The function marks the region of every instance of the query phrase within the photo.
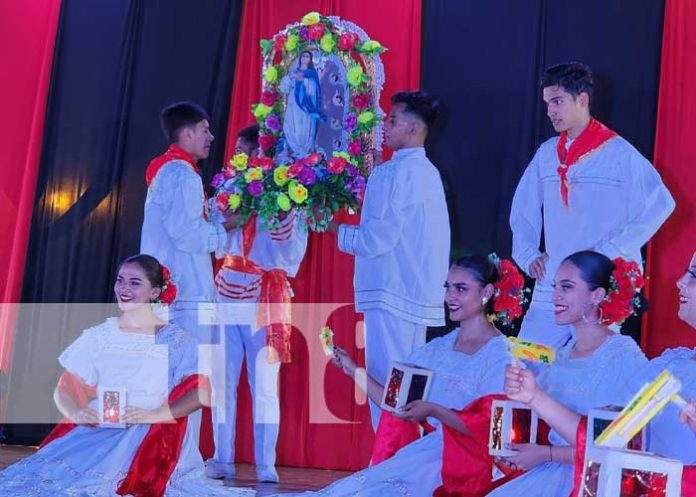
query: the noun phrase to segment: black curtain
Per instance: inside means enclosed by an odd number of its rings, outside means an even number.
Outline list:
[[[210,111],[213,132],[217,139],[210,158],[202,164],[207,177],[223,163],[224,145],[229,110],[242,0],[125,0],[113,2],[87,2],[79,0],[63,0],[59,24],[37,192],[22,295],[22,303],[86,303],[111,302],[113,280],[117,262],[138,252],[145,194],[144,170],[149,160],[168,146],[159,127],[159,111],[166,105],[179,100],[194,100]],[[57,378],[56,356],[81,330],[74,323],[97,324],[79,316],[92,315],[82,306],[43,307],[29,306],[19,317],[8,396],[8,416],[13,420],[29,409],[27,392],[54,384]],[[36,443],[48,429],[27,424],[6,427],[9,443]],[[43,408],[55,411],[49,395]],[[47,373],[36,375],[39,364]]]
[[[539,84],[543,70],[550,65],[570,61],[581,61],[592,67],[595,78],[595,98],[592,108],[593,115],[625,137],[646,157],[652,158],[656,118],[664,5],[664,0],[523,0],[460,1],[444,0],[425,0],[421,87],[442,99],[444,117],[429,138],[429,155],[443,175],[452,225],[452,258],[468,253],[486,254],[494,251],[502,257],[511,257],[510,206],[518,181],[539,144],[555,134],[547,118]],[[624,332],[638,338],[640,321],[633,318],[624,323]],[[431,336],[441,334],[450,326],[431,331]]]
[[[422,85],[425,90],[441,98],[444,108],[444,118],[431,137],[429,154],[445,179],[453,231],[453,256],[459,253],[487,253],[494,250],[502,257],[511,254],[511,233],[508,222],[511,200],[518,181],[539,144],[553,135],[541,96],[539,82],[544,68],[557,63],[576,60],[591,65],[595,75],[595,96],[593,114],[627,139],[650,159],[653,152],[664,6],[664,0],[588,0],[581,2],[566,0],[492,0],[487,2],[439,0],[426,0],[424,6],[424,27]]]

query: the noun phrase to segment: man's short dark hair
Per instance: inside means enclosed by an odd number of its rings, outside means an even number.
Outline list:
[[[592,72],[589,66],[579,62],[568,62],[550,67],[544,72],[541,82],[541,88],[556,86],[561,87],[575,98],[583,92],[588,94],[590,102],[592,102],[593,94],[593,79]]]
[[[260,128],[258,124],[256,124],[244,128],[238,132],[238,138],[242,139],[245,143],[251,146],[251,149],[255,149],[259,147],[259,138]]]
[[[199,105],[195,103],[186,101],[172,104],[164,108],[160,115],[160,119],[162,130],[169,143],[174,143],[178,141],[179,132],[183,129],[189,127],[194,127],[200,122],[204,120],[210,120],[207,112]]]
[[[419,90],[415,91],[405,91],[394,94],[391,98],[391,104],[404,104],[406,112],[417,117],[427,126],[428,130],[433,126],[439,113],[439,102],[436,98],[431,97],[424,91]]]

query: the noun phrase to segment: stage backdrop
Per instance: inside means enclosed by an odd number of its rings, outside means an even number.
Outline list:
[[[55,38],[60,8],[60,0],[39,0],[31,2],[12,2],[4,0],[0,9],[0,71],[3,75],[2,86],[4,116],[0,121],[0,134],[3,138],[0,150],[0,214],[0,303],[19,303],[20,291],[24,273],[26,249],[28,243],[41,145],[43,136],[46,101],[50,80]],[[2,306],[0,310],[0,371],[8,372],[11,357],[13,333],[15,318],[14,307]]]
[[[643,338],[644,351],[651,357],[661,353],[665,348],[680,346],[696,346],[696,335],[690,327],[678,319],[678,297],[675,281],[683,275],[696,248],[696,229],[694,223],[696,216],[696,172],[694,168],[696,161],[696,67],[693,60],[696,49],[696,3],[690,0],[667,0],[662,51],[662,65],[655,151],[655,162],[668,186],[677,200],[676,210],[650,245],[648,261],[653,278],[650,283],[648,296],[652,305],[651,311],[646,314],[646,332]]]
[[[543,66],[575,58],[589,63],[597,73],[596,115],[633,142],[648,158],[652,155],[663,10],[661,0],[634,0],[628,8],[623,0],[529,1],[458,2],[435,0],[424,1],[424,43],[420,44],[421,4],[417,1],[362,0],[247,1],[241,26],[241,1],[211,0],[194,5],[184,0],[132,0],[96,4],[66,0],[62,2],[45,132],[22,297],[23,302],[98,302],[110,299],[116,261],[137,251],[145,190],[143,171],[148,160],[166,147],[158,128],[158,112],[165,104],[182,99],[197,100],[210,109],[218,145],[205,165],[207,179],[229,155],[233,140],[224,138],[250,122],[249,104],[258,98],[259,37],[267,37],[312,9],[353,20],[390,49],[384,56],[388,79],[384,101],[393,90],[417,87],[422,49],[422,86],[442,98],[445,116],[430,140],[431,156],[446,180],[456,253],[498,251],[502,256],[510,253],[510,235],[507,220],[513,188],[539,142],[551,135],[537,86]],[[693,74],[685,69],[694,41],[694,14],[685,1],[669,0],[664,52],[666,60],[661,107],[658,165],[680,202],[672,234],[683,228],[695,195],[686,187],[694,144],[693,128],[685,121],[693,108]],[[366,410],[348,401],[353,387],[336,371],[328,373],[329,401],[336,415],[364,422],[347,427],[307,427],[302,406],[306,385],[292,380],[303,377],[303,364],[298,362],[282,369],[283,402],[297,395],[293,408],[285,408],[279,463],[351,469],[365,464],[369,443]],[[294,283],[298,301],[351,301],[352,260],[335,252],[335,238],[313,236],[301,273]],[[26,327],[18,331],[14,354],[12,405],[22,408],[24,393],[33,389],[28,373],[35,364],[53,364],[61,349],[78,335],[78,328],[59,332]],[[357,320],[350,309],[334,316],[336,327],[357,353],[352,330]],[[42,436],[34,427],[19,426],[9,433],[11,443],[36,443]],[[649,337],[665,332],[658,323],[650,322]],[[654,261],[653,279],[660,280],[663,266]],[[683,253],[693,248],[693,237],[679,246]],[[305,347],[294,337],[299,362]],[[249,445],[241,446],[239,455],[249,460]],[[677,110],[681,120],[670,124],[667,117]],[[37,347],[49,335],[51,347]],[[655,297],[654,316],[663,304]],[[656,350],[667,342],[648,342]],[[50,397],[46,398],[45,409],[53,409]]]

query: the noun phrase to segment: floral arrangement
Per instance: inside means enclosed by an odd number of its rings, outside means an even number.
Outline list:
[[[494,284],[493,309],[493,314],[488,316],[490,322],[498,322],[507,327],[512,325],[515,320],[524,314],[524,306],[528,301],[528,297],[529,289],[525,287],[524,277],[512,260],[504,259],[499,259],[497,255],[494,253],[489,255],[489,259],[496,267],[498,271],[498,279]]]
[[[276,163],[268,156],[250,157],[243,153],[236,154],[222,171],[214,176],[211,185],[215,190],[215,203],[218,210],[223,213],[227,211],[240,214],[243,225],[253,213],[258,215],[266,227],[274,227],[292,208],[306,211],[312,228],[319,231],[324,229],[332,214],[342,207],[357,208],[363,201],[366,184],[366,178],[358,169],[351,157],[346,152],[335,152],[327,162],[321,154],[315,152],[288,165]]]
[[[610,290],[603,301],[600,305],[601,315],[601,322],[606,325],[610,325],[615,323],[621,325],[630,315],[636,315],[643,306],[639,293],[644,285],[644,279],[641,273],[639,265],[633,261],[628,261],[619,257],[612,260],[615,266],[610,279]]]
[[[290,25],[268,40],[260,40],[263,56],[262,89],[260,101],[252,106],[252,113],[260,127],[260,157],[249,158],[240,154],[234,156],[227,167],[214,178],[212,186],[216,189],[216,204],[220,211],[240,212],[244,223],[254,211],[268,227],[274,225],[283,214],[293,208],[306,211],[309,227],[318,231],[325,229],[332,215],[341,208],[355,209],[362,204],[366,182],[372,163],[371,149],[380,144],[382,112],[379,108],[379,92],[382,84],[375,84],[374,77],[376,64],[380,67],[379,56],[385,49],[379,42],[369,39],[363,31],[349,23],[310,12],[298,22]],[[342,128],[347,134],[348,139],[343,149],[324,154],[314,152],[304,157],[292,157],[282,154],[279,145],[282,141],[285,106],[280,87],[282,78],[287,74],[293,61],[304,51],[319,51],[323,54],[338,57],[346,70],[347,110],[343,117]]]
[[[172,280],[170,270],[166,266],[162,265],[163,277],[163,283],[160,294],[155,303],[160,304],[167,305],[171,305],[175,300],[177,295],[178,289]]]

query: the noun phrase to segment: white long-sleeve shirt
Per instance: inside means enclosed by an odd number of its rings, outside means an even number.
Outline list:
[[[569,169],[568,174],[570,184],[568,208],[562,203],[556,146],[559,138],[555,136],[541,145],[521,178],[513,198],[510,220],[513,237],[513,258],[524,271],[529,271],[529,266],[541,253],[539,248],[543,228],[545,248],[549,258],[544,279],[536,283],[533,302],[550,304],[551,300],[551,283],[558,267],[564,258],[580,250],[593,249],[613,259],[618,256],[641,263],[640,249],[651,238],[674,209],[675,203],[654,167],[629,143],[621,137],[612,138],[599,149]]]
[[[369,177],[359,226],[340,225],[338,235],[339,250],[356,256],[354,286],[357,311],[382,309],[408,322],[430,326],[444,325],[444,282],[448,272],[450,243],[450,224],[440,173],[426,157],[424,147],[397,150],[390,161],[376,167]]]
[[[201,178],[186,162],[175,160],[164,165],[157,174],[148,189],[144,211],[144,217],[141,235],[141,253],[152,255],[171,270],[172,278],[178,287],[177,302],[213,302],[215,293],[211,253],[224,246],[227,240],[227,234],[222,224],[206,220],[204,213],[205,205],[205,197]]]
[[[290,277],[295,277],[305,254],[307,246],[308,232],[304,216],[292,211],[288,217],[282,221],[277,229],[269,230],[263,228],[261,220],[257,218],[256,231],[255,237],[249,253],[249,259],[266,270],[281,269]],[[218,272],[215,279],[218,295],[218,301],[225,302],[245,302],[254,303],[258,301],[261,285],[261,275],[250,274],[229,269],[222,267]],[[219,258],[229,255],[242,256],[242,230],[235,230],[230,237],[229,243],[216,254]]]

